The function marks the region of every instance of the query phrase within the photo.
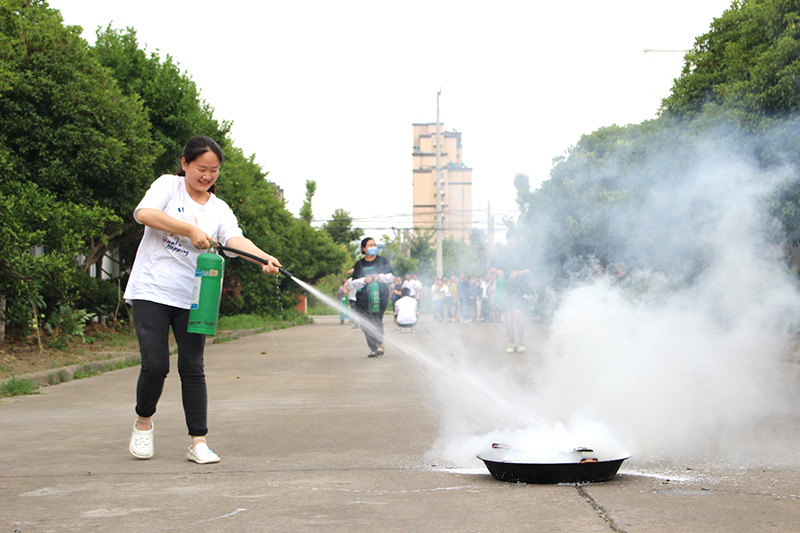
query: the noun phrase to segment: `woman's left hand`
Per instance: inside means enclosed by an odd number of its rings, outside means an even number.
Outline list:
[[[282,267],[281,263],[274,257],[269,255],[264,258],[267,260],[267,264],[262,265],[262,271],[266,274],[275,274],[279,273],[278,267]]]

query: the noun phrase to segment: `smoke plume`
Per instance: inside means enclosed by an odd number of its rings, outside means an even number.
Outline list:
[[[567,280],[557,287],[546,287],[559,295],[552,319],[529,328],[527,353],[501,356],[504,336],[497,326],[497,352],[477,354],[465,346],[460,371],[479,375],[529,415],[527,421],[510,415],[505,405],[485,405],[476,412],[473,393],[454,394],[451,386],[438,384],[443,429],[430,455],[457,464],[473,464],[475,454],[497,441],[524,449],[545,462],[554,460],[560,450],[581,446],[614,449],[642,462],[706,457],[735,462],[797,462],[800,455],[782,431],[797,421],[797,367],[789,343],[795,333],[800,310],[797,275],[789,269],[776,238],[780,226],[769,215],[769,202],[776,190],[797,178],[797,168],[773,154],[769,166],[756,156],[759,141],[728,132],[700,135],[675,130],[663,133],[648,153],[633,165],[626,150],[584,169],[574,165],[570,174],[598,183],[613,177],[620,190],[636,193],[606,211],[602,225],[613,256],[594,261],[586,256],[570,263],[546,256],[549,240],[563,231],[546,223],[563,219],[560,212],[539,212],[529,233],[536,242],[529,260],[538,280]],[[564,265],[574,265],[566,278]],[[558,263],[561,273],[547,269]]]

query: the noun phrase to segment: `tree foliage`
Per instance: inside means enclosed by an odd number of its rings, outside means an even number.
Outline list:
[[[59,12],[46,8],[45,2],[31,1],[0,6],[0,27],[2,63],[0,94],[0,158],[4,173],[16,180],[33,183],[51,192],[59,199],[76,205],[103,206],[122,218],[149,181],[148,176],[130,170],[150,167],[158,152],[158,147],[152,140],[149,121],[139,98],[123,95],[110,71],[102,66],[80,36],[80,27],[64,27]],[[108,225],[104,234],[88,237],[92,245],[88,253],[87,266],[101,257],[107,242],[121,234],[122,225]]]
[[[330,220],[323,224],[323,229],[328,232],[334,242],[349,247],[351,244],[359,239],[362,233],[362,229],[353,227],[353,220],[349,212],[339,208],[334,211]]]
[[[96,206],[79,205],[59,200],[55,195],[33,183],[24,183],[17,181],[2,181],[0,185],[0,251],[0,293],[6,296],[11,303],[10,315],[15,315],[14,308],[22,308],[22,314],[27,317],[30,310],[29,302],[36,302],[38,307],[56,308],[54,304],[69,305],[80,295],[70,289],[80,281],[82,274],[78,268],[77,257],[88,252],[87,243],[91,237],[102,235],[106,226],[118,224],[119,220],[110,210]]]
[[[719,17],[713,21],[709,32],[697,38],[694,48],[687,55],[682,74],[676,81],[669,97],[664,100],[663,109],[665,114],[690,119],[727,114],[737,119],[749,129],[758,130],[764,127],[764,121],[783,119],[788,115],[800,111],[800,92],[797,87],[800,73],[800,0],[737,0]]]
[[[118,259],[123,282],[132,263],[142,227],[134,222],[131,214],[152,181],[161,174],[176,170],[182,147],[191,136],[202,134],[214,138],[226,153],[217,190],[219,196],[231,205],[248,237],[278,258],[298,275],[313,281],[340,268],[346,253],[327,233],[293,217],[252,156],[247,157],[229,140],[230,123],[216,121],[212,107],[201,99],[198,87],[168,54],[165,59],[139,48],[134,28],[98,30],[96,46],[91,47],[80,37],[81,27],[64,25],[60,13],[40,0],[13,0],[0,3],[0,169],[5,177],[0,202],[0,226],[2,249],[0,291],[9,298],[10,309],[5,318],[14,326],[14,308],[31,300],[45,306],[54,292],[62,295],[64,304],[87,305],[92,313],[108,313],[108,299],[118,291],[117,280],[89,280],[83,273],[111,250]],[[295,286],[282,277],[276,282],[247,261],[229,260],[223,309],[232,312],[275,314],[293,303]]]
[[[222,147],[227,143],[231,124],[226,122],[220,123],[213,118],[213,110],[209,104],[200,98],[200,92],[195,83],[187,73],[183,72],[168,53],[162,61],[158,53],[152,52],[148,55],[139,45],[135,29],[117,30],[108,26],[104,31],[97,30],[97,39],[92,51],[101,64],[111,69],[118,86],[126,95],[140,99],[151,123],[153,140],[158,145],[160,155],[152,165],[151,179],[154,179],[163,174],[174,172],[179,166],[179,157],[185,141],[195,135],[205,135],[216,140]]]
[[[298,215],[309,224],[312,222],[313,218],[312,203],[313,197],[316,192],[317,185],[315,180],[306,180],[306,187],[305,198]]]

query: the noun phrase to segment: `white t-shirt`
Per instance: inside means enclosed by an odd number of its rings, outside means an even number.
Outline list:
[[[126,300],[145,300],[190,310],[194,278],[198,256],[208,251],[194,249],[189,238],[171,234],[145,226],[144,235],[140,243],[124,296]],[[138,221],[137,213],[139,209],[146,208],[158,209],[175,218],[196,225],[215,240],[223,245],[231,238],[243,235],[235,216],[227,204],[212,193],[207,203],[202,205],[192,200],[186,189],[184,176],[162,175],[152,185],[134,211],[134,218]]]
[[[420,298],[422,291],[423,288],[422,283],[420,280],[412,280],[414,283],[415,292],[414,296],[418,299]]]
[[[394,307],[397,313],[397,323],[403,325],[415,324],[417,321],[417,315],[418,303],[416,299],[410,296],[406,296],[399,299],[395,302]]]
[[[413,280],[409,279],[402,282],[402,288],[410,290],[409,291],[409,296],[414,297],[415,295],[415,288],[413,282]]]
[[[403,282],[402,287],[409,289],[409,296],[413,297],[417,297],[418,291],[421,291],[422,285],[420,281],[412,279],[408,279]]]

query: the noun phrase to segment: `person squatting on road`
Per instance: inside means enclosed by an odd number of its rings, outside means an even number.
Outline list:
[[[378,250],[375,240],[369,236],[361,240],[361,250],[366,256],[354,264],[351,286],[356,290],[357,307],[365,323],[362,328],[368,345],[371,351],[368,357],[378,357],[384,354],[383,340],[384,334],[383,317],[389,301],[389,285],[393,283],[394,277],[390,262],[385,257],[377,255]]]
[[[123,298],[132,305],[134,322],[141,355],[141,366],[136,389],[136,412],[138,416],[133,428],[129,449],[136,458],[148,459],[154,455],[154,426],[152,420],[170,367],[169,332],[172,327],[178,350],[178,369],[181,381],[182,399],[188,432],[192,439],[186,459],[202,464],[219,462],[220,458],[207,447],[207,391],[204,370],[205,335],[187,332],[197,260],[202,251],[211,248],[211,240],[265,258],[267,265],[246,258],[259,265],[265,274],[277,274],[281,263],[244,236],[230,207],[213,193],[223,158],[219,145],[209,137],[197,136],[189,140],[183,151],[178,175],[163,175],[154,181],[133,213],[134,219],[145,227]]]
[[[395,302],[394,309],[394,320],[396,327],[396,331],[400,331],[403,328],[411,328],[411,331],[416,331],[416,325],[419,319],[418,304],[417,299],[411,296],[409,288],[403,288],[401,298]]]

